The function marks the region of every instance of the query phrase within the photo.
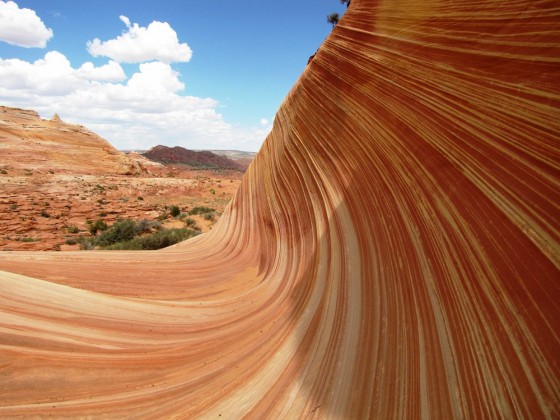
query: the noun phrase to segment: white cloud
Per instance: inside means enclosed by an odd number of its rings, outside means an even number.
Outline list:
[[[160,62],[140,63],[138,70],[128,79],[123,80],[120,65],[112,61],[98,68],[88,62],[75,70],[63,54],[53,51],[46,54],[44,58],[31,63],[16,59],[0,60],[0,101],[3,105],[34,109],[45,118],[50,118],[56,111],[65,121],[85,125],[108,140],[118,149],[147,149],[158,144],[170,146],[178,145],[193,149],[234,149],[258,151],[271,126],[239,127],[226,122],[218,111],[219,103],[213,99],[182,95],[184,85],[180,79],[180,74],[168,64]]]
[[[47,42],[53,35],[52,29],[46,27],[34,10],[24,8],[20,9],[18,5],[12,1],[4,1],[0,0],[0,40],[15,45],[25,47],[35,47],[44,48]]]
[[[110,81],[114,82],[126,80],[126,74],[120,65],[114,61],[110,60],[108,64],[96,68],[91,62],[84,63],[76,72],[77,76],[83,79],[99,81]]]
[[[259,122],[261,126],[265,127],[265,126],[269,125],[269,123],[268,119],[265,118],[261,118]]]
[[[46,54],[44,58],[31,63],[17,59],[0,59],[0,87],[25,94],[41,94],[52,96],[56,96],[68,94],[78,87],[80,83],[78,79],[74,76],[74,72],[69,62],[64,55],[56,51],[51,51]]]
[[[123,15],[120,15],[119,18],[129,29],[131,28],[131,24],[129,18]]]
[[[134,74],[128,82],[128,86],[138,91],[154,93],[160,93],[164,94],[168,92],[176,92],[184,89],[184,84],[179,81],[179,73],[172,69],[170,65],[160,62],[150,62],[148,63],[139,64],[140,72]]]
[[[146,27],[140,27],[137,23],[131,24],[130,20],[125,16],[119,16],[120,20],[125,24],[128,30],[124,32],[116,38],[105,41],[96,38],[92,41],[87,41],[87,46],[89,53],[95,57],[100,56],[108,57],[118,62],[135,63],[156,60],[166,63],[179,62],[189,62],[192,56],[192,51],[186,43],[179,43],[177,34],[167,22],[154,21]]]

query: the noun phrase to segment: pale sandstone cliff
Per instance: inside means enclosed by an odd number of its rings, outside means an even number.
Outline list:
[[[0,106],[0,168],[4,169],[27,170],[45,172],[91,174],[139,174],[146,171],[140,164],[117,150],[107,141],[83,126],[65,123],[56,113],[51,120],[44,120],[34,111]]]
[[[0,289],[1,415],[138,416],[157,418],[183,417],[316,418],[556,418],[560,416],[559,253],[559,78],[558,9],[553,2],[355,0],[283,103],[272,132],[246,174],[240,190],[213,232],[161,252],[98,252],[56,255],[7,253],[0,255]]]

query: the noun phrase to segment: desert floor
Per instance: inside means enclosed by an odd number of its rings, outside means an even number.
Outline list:
[[[215,209],[216,217],[212,222],[199,215],[187,216],[195,220],[201,232],[210,230],[221,214],[240,184],[242,174],[184,170],[178,167],[166,167],[155,173],[141,177],[114,175],[94,175],[47,173],[29,170],[0,174],[0,250],[42,250],[46,251],[79,250],[79,245],[67,245],[80,235],[89,236],[87,221],[103,220],[109,225],[119,218],[138,220],[160,220],[163,227],[186,227],[183,220],[166,216],[169,206],[176,205],[184,213],[197,206],[203,206]]]

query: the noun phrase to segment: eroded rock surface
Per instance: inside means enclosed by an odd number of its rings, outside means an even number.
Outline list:
[[[272,133],[247,172],[235,198],[212,232],[165,250],[152,252],[0,253],[0,296],[1,416],[93,416],[297,418],[556,418],[560,417],[559,204],[559,12],[554,2],[352,0],[350,7],[279,109]]]
[[[0,170],[9,171],[16,171],[27,170],[48,173],[108,174],[138,175],[146,171],[138,161],[131,159],[117,150],[107,141],[83,126],[65,123],[56,113],[51,120],[44,120],[34,111],[0,106]]]

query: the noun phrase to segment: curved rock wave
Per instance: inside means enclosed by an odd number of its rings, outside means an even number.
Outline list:
[[[4,253],[0,254],[0,388],[0,416],[15,415],[189,417],[248,416],[258,418],[558,417],[560,413],[559,265],[560,81],[559,9],[554,1],[391,1],[355,0],[280,107],[272,132],[246,174],[240,190],[212,232],[158,252]]]

